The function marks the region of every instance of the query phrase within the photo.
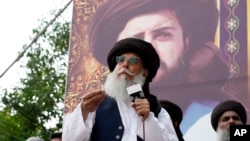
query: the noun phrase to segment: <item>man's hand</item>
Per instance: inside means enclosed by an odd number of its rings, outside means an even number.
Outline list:
[[[104,98],[105,96],[105,92],[100,90],[98,91],[92,92],[84,95],[82,99],[81,110],[82,108],[82,113],[84,121],[85,121],[87,117],[89,112],[92,112],[96,110],[98,106]]]
[[[142,121],[145,121],[149,115],[150,111],[150,105],[148,100],[144,98],[145,99],[136,99],[135,102],[131,103],[131,107],[133,107],[138,115],[142,116]]]

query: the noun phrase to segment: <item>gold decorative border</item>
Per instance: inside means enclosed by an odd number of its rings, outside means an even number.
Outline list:
[[[101,0],[74,0],[73,5],[73,14],[71,31],[70,44],[70,49],[68,65],[67,80],[66,89],[65,102],[64,100],[65,106],[64,111],[65,113],[72,112],[77,105],[81,100],[83,94],[91,92],[93,90],[100,89],[105,78],[108,72],[107,68],[102,66],[95,60],[90,51],[87,36],[87,24],[90,19],[93,15],[98,7],[105,1]]]

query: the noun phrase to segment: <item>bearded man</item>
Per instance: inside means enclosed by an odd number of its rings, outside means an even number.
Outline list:
[[[176,141],[178,140],[169,115],[160,105],[156,96],[150,94],[149,88],[149,84],[155,76],[160,65],[160,60],[158,55],[152,44],[142,40],[133,38],[126,38],[115,43],[115,44],[108,54],[107,62],[110,72],[104,85],[104,91],[102,90],[97,91],[84,95],[82,101],[71,114],[65,115],[63,125],[63,141],[85,141],[89,140],[94,141],[111,141],[115,140],[128,141],[139,141],[143,140],[152,141]],[[127,87],[134,86],[134,84],[141,85],[141,89],[140,98],[134,99],[128,95]]]
[[[213,128],[217,133],[217,140],[215,141],[230,141],[230,125],[245,125],[247,121],[247,116],[245,108],[240,102],[232,100],[230,100],[222,102],[215,107],[211,115],[211,123]]]

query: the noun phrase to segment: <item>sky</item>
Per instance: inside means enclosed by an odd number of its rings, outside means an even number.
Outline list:
[[[37,28],[40,24],[39,19],[50,16],[50,12],[54,10],[58,11],[66,5],[70,0],[0,0],[0,18],[1,16],[0,28],[0,76],[4,72],[17,57],[19,51],[21,53],[23,45],[27,45],[31,42],[32,34],[32,29]],[[0,78],[0,90],[5,88],[10,89],[17,85],[21,76],[24,76],[25,70],[20,68],[20,64],[26,60],[23,58],[13,66],[11,68],[4,76]],[[72,13],[72,8],[73,4],[71,4],[68,8],[63,14],[65,18],[71,21]],[[51,17],[49,20],[53,18]]]
[[[0,24],[0,76],[4,72],[17,57],[19,52],[23,52],[23,45],[28,45],[34,37],[32,35],[32,29],[39,27],[40,23],[39,24],[39,19],[43,19],[45,17],[51,17],[47,19],[50,20],[52,19],[50,12],[56,10],[56,13],[67,4],[71,0],[0,0],[0,15],[1,19]],[[21,68],[20,66],[22,62],[25,62],[25,58],[23,58],[12,66],[9,70],[3,77],[0,77],[0,90],[6,89],[10,90],[16,86],[18,86],[20,78],[25,75],[25,69]],[[72,14],[73,4],[71,3],[67,10],[62,14],[67,21],[71,22]],[[57,119],[53,119],[46,124],[47,127],[54,127],[57,122]],[[0,91],[0,98],[1,99],[2,96]],[[2,104],[0,100],[0,109]]]

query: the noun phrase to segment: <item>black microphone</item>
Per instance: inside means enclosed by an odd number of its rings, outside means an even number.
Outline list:
[[[132,85],[128,87],[127,88],[128,96],[129,94],[132,98],[132,102],[133,102],[137,99],[141,99],[144,98],[144,94],[142,90],[141,84],[135,84],[133,85]]]
[[[128,96],[129,94],[132,98],[132,102],[133,102],[137,99],[141,99],[144,98],[144,94],[142,90],[142,88],[140,84],[136,84],[132,85],[128,87],[127,88]],[[143,122],[143,141],[145,141],[145,128],[144,119]],[[139,115],[143,117],[141,118],[144,118],[144,115]]]

